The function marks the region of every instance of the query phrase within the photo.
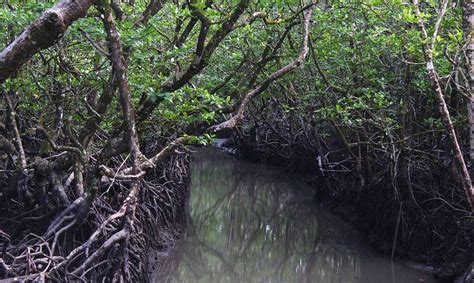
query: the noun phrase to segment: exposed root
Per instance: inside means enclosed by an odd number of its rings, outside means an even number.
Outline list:
[[[70,221],[70,223],[74,223],[76,218],[76,216],[73,212],[77,210],[79,206],[83,203],[84,199],[82,198],[78,198],[62,212],[57,216],[49,226],[45,234],[45,238],[49,238],[56,234],[63,228],[69,224],[64,224],[68,221]]]
[[[4,232],[0,233],[0,239],[7,244],[0,263],[0,277],[7,278],[37,274],[53,280],[63,281],[93,281],[99,278],[112,281],[142,281],[146,278],[147,250],[151,245],[160,249],[159,230],[166,229],[175,223],[184,223],[185,215],[184,204],[188,195],[189,158],[187,154],[173,155],[165,165],[156,168],[141,182],[136,185],[117,182],[113,184],[106,183],[102,184],[96,200],[84,217],[84,210],[87,205],[84,197],[80,197],[55,216],[51,222],[42,224],[44,227],[23,227],[25,231],[39,231],[43,228],[42,237],[30,232],[19,241],[16,235],[9,235]],[[7,227],[8,222],[0,222],[1,227]],[[29,216],[26,212],[18,221]],[[13,243],[9,242],[13,237]]]

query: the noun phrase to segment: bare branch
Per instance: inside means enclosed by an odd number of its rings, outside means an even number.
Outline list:
[[[307,9],[304,14],[304,29],[303,42],[302,46],[301,51],[298,57],[287,65],[278,70],[272,74],[261,84],[252,90],[251,92],[247,93],[239,106],[237,112],[229,119],[217,125],[211,127],[210,131],[216,132],[226,128],[233,128],[243,119],[245,110],[252,98],[258,95],[268,88],[269,85],[274,81],[280,78],[294,69],[303,63],[307,55],[308,51],[308,45],[310,29],[310,25],[309,25],[312,14],[312,9]]]
[[[89,34],[85,32],[82,28],[77,29],[80,31],[80,32],[86,39],[94,48],[99,53],[107,57],[111,56],[105,51],[93,40]]]
[[[173,153],[174,148],[175,149],[185,141],[185,140],[184,136],[173,141],[165,147],[157,154],[151,158],[141,163],[139,167],[140,170],[145,171],[155,167],[156,166],[162,162]],[[127,168],[123,170],[122,169],[121,174],[126,175],[130,174],[132,172],[131,168]]]
[[[45,135],[47,140],[56,152],[57,151],[65,151],[70,152],[75,154],[80,158],[83,163],[85,163],[85,158],[84,154],[79,148],[70,146],[65,146],[57,145],[55,141],[51,138],[47,131],[41,126],[38,126],[36,129],[40,132]]]

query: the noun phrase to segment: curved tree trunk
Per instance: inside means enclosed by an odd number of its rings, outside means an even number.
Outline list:
[[[95,0],[62,0],[54,6],[43,13],[35,20],[7,47],[0,53],[0,83],[2,83],[8,78],[14,75],[34,54],[55,44],[63,35],[66,30],[73,22],[86,15],[88,9],[94,4]]]

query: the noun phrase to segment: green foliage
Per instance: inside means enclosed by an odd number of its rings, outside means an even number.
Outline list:
[[[192,135],[185,135],[183,136],[185,140],[186,143],[199,145],[203,146],[211,144],[215,140],[216,136],[213,134],[207,134],[206,132],[206,134],[198,136]]]
[[[261,96],[263,105],[273,98],[281,99],[281,107],[285,113],[304,116],[308,113],[317,121],[332,121],[351,127],[374,127],[385,133],[387,129],[399,129],[400,104],[407,103],[412,107],[422,105],[430,111],[417,110],[420,121],[435,121],[439,119],[429,85],[425,74],[423,52],[413,6],[402,1],[383,1],[373,0],[356,3],[349,1],[334,2],[330,7],[323,3],[315,6],[311,35],[314,54],[310,53],[304,66],[281,80]],[[184,71],[192,64],[199,32],[199,22],[182,45],[175,47],[172,41],[179,21],[182,30],[193,16],[191,9],[196,8],[213,22],[209,30],[209,39],[228,16],[236,1],[219,3],[220,9],[206,6],[206,1],[200,0],[189,6],[180,6],[169,3],[144,26],[134,27],[140,11],[145,9],[148,1],[136,1],[135,6],[121,5],[125,18],[117,22],[123,46],[127,56],[129,82],[135,107],[145,97],[153,101],[162,101],[147,123],[160,132],[169,134],[174,131],[180,135],[200,125],[211,125],[222,119],[222,110],[234,107],[241,97],[252,88],[247,83],[257,76],[256,83],[292,60],[299,51],[301,39],[301,29],[298,25],[291,29],[281,48],[259,73],[254,73],[267,44],[275,45],[299,5],[299,0],[253,1],[251,9],[242,15],[242,20],[257,12],[265,12],[267,20],[274,20],[275,24],[267,24],[258,19],[231,32],[222,42],[210,59],[208,66],[183,87],[171,93],[161,91],[160,87],[172,77],[177,68]],[[69,29],[59,45],[42,52],[24,67],[16,79],[7,81],[6,88],[14,87],[26,99],[21,107],[30,110],[39,119],[54,112],[53,94],[65,88],[69,89],[63,102],[68,116],[73,116],[80,126],[90,114],[84,97],[93,92],[101,93],[111,69],[108,59],[95,50],[80,29],[107,52],[107,43],[102,25],[95,11],[91,11],[88,17],[77,22]],[[435,63],[441,77],[450,77],[454,68],[448,58],[456,58],[463,43],[460,8],[450,8],[441,26],[434,50]],[[0,42],[7,42],[53,2],[18,2],[14,1],[0,9],[0,28],[11,32],[0,33]],[[422,16],[431,35],[438,10],[439,1],[427,1],[422,3]],[[121,121],[116,99],[103,124],[104,129],[109,130]],[[64,63],[58,53],[59,48],[73,67],[81,73],[79,77],[60,67]],[[286,103],[291,88],[296,89],[296,96],[291,99],[299,104]],[[439,128],[437,123],[423,122],[425,128]],[[409,68],[410,84],[407,91],[407,62],[412,63]],[[318,68],[323,71],[330,85],[323,80]],[[462,122],[458,112],[454,112],[455,120]],[[213,90],[227,80],[215,93]],[[46,76],[48,72],[55,75]]]

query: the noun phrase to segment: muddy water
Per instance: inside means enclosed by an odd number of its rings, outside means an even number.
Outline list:
[[[313,190],[297,179],[288,177],[278,168],[238,160],[214,148],[203,148],[196,153],[193,160],[190,211],[186,235],[175,247],[180,253],[170,253],[170,257],[179,255],[177,268],[175,272],[156,281],[191,282],[344,282],[434,282],[431,275],[412,269],[400,262],[391,262],[390,258],[373,251],[362,236],[343,221],[313,202]]]

